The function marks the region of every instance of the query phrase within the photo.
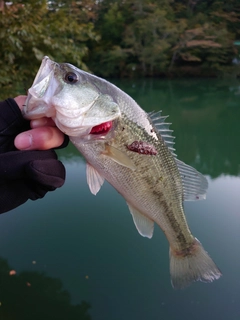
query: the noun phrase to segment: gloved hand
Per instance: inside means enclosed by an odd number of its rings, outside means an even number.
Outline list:
[[[5,101],[0,103],[0,213],[8,211],[24,203],[29,199],[34,200],[41,198],[49,191],[52,191],[64,184],[65,178],[65,169],[62,163],[58,161],[56,153],[52,150],[36,151],[32,150],[26,151],[20,151],[15,148],[14,143],[14,138],[19,133],[30,129],[29,122],[24,119],[18,106],[13,99],[8,99]],[[68,139],[65,140],[64,146],[68,143]]]

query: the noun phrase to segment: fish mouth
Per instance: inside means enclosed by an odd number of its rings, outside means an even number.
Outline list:
[[[56,63],[46,56],[43,59],[40,67],[32,85],[28,90],[28,94],[25,105],[22,111],[23,117],[29,120],[36,119],[40,118],[44,116],[49,117],[55,116],[55,110],[49,107],[49,100],[51,96],[51,92],[56,91],[57,87],[57,83],[53,82],[54,74],[57,63]]]
[[[35,98],[43,98],[45,95],[52,80],[57,63],[56,63],[49,58],[50,57],[45,56],[42,61],[41,65],[32,85],[32,87],[28,90],[31,95]]]
[[[90,132],[90,134],[97,135],[106,135],[111,129],[113,125],[113,121],[108,121],[103,123],[102,123],[93,127],[92,128]]]

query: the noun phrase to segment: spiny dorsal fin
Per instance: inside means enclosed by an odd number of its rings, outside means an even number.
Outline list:
[[[167,116],[162,116],[161,113],[163,111],[156,111],[158,112],[153,111],[153,112],[148,113],[148,117],[149,116],[151,121],[154,126],[158,131],[161,136],[169,149],[174,157],[176,157],[176,154],[174,153],[175,149],[173,146],[174,146],[174,141],[175,137],[173,136],[172,135],[173,130],[170,130],[169,127],[172,124],[170,123],[166,123],[165,120],[169,117]]]
[[[183,186],[184,196],[184,200],[187,201],[201,200],[206,198],[206,191],[208,187],[208,183],[206,178],[194,168],[177,159],[175,152],[174,154],[175,149],[173,148],[174,142],[174,138],[172,135],[173,130],[170,130],[169,127],[170,123],[165,123],[165,121],[168,116],[162,116],[160,111],[156,112],[151,112],[148,114],[152,123],[159,132],[164,141],[174,157],[180,174]]]

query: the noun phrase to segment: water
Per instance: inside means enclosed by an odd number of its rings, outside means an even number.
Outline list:
[[[240,297],[239,293],[240,279],[240,220],[240,156],[238,140],[240,136],[240,83],[236,80],[178,80],[172,81],[151,79],[135,81],[115,81],[117,85],[127,92],[147,111],[162,109],[164,116],[168,114],[176,140],[176,152],[180,159],[193,166],[205,175],[210,183],[206,201],[186,202],[185,209],[188,222],[193,233],[201,242],[224,274],[221,279],[210,284],[196,283],[184,290],[177,291],[171,288],[169,273],[168,244],[160,229],[156,227],[152,240],[141,237],[136,230],[124,199],[106,182],[96,197],[89,192],[86,182],[84,161],[71,145],[65,150],[59,150],[59,156],[66,166],[67,176],[65,185],[60,189],[35,202],[29,202],[10,212],[0,216],[0,319],[26,320],[31,319],[82,319],[105,320],[153,320],[157,319],[178,320],[203,319],[240,320]],[[17,275],[8,276],[9,270],[15,270]]]

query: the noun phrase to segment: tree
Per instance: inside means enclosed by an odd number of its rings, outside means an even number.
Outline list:
[[[98,75],[105,77],[113,76],[128,77],[139,75],[146,76],[158,76],[173,75],[186,73],[194,74],[197,69],[199,75],[218,75],[234,68],[232,61],[238,54],[233,42],[240,39],[240,5],[239,0],[138,0],[108,0],[94,1],[90,0],[74,1],[55,0],[55,1],[34,0],[5,2],[0,0],[0,85],[15,85],[18,80],[27,87],[30,85],[44,55],[48,55],[55,61],[69,62],[85,70],[90,70]]]
[[[35,74],[44,55],[48,55],[54,60],[58,61],[71,62],[83,69],[88,70],[83,60],[88,53],[88,49],[85,42],[89,39],[97,40],[98,36],[94,31],[94,26],[86,10],[85,14],[78,5],[74,2],[68,5],[59,1],[47,2],[43,0],[37,1],[28,0],[23,2],[17,1],[6,3],[1,6],[0,19],[0,84],[6,85],[10,85],[20,81],[29,84],[31,83]],[[78,20],[76,18],[79,14]]]

